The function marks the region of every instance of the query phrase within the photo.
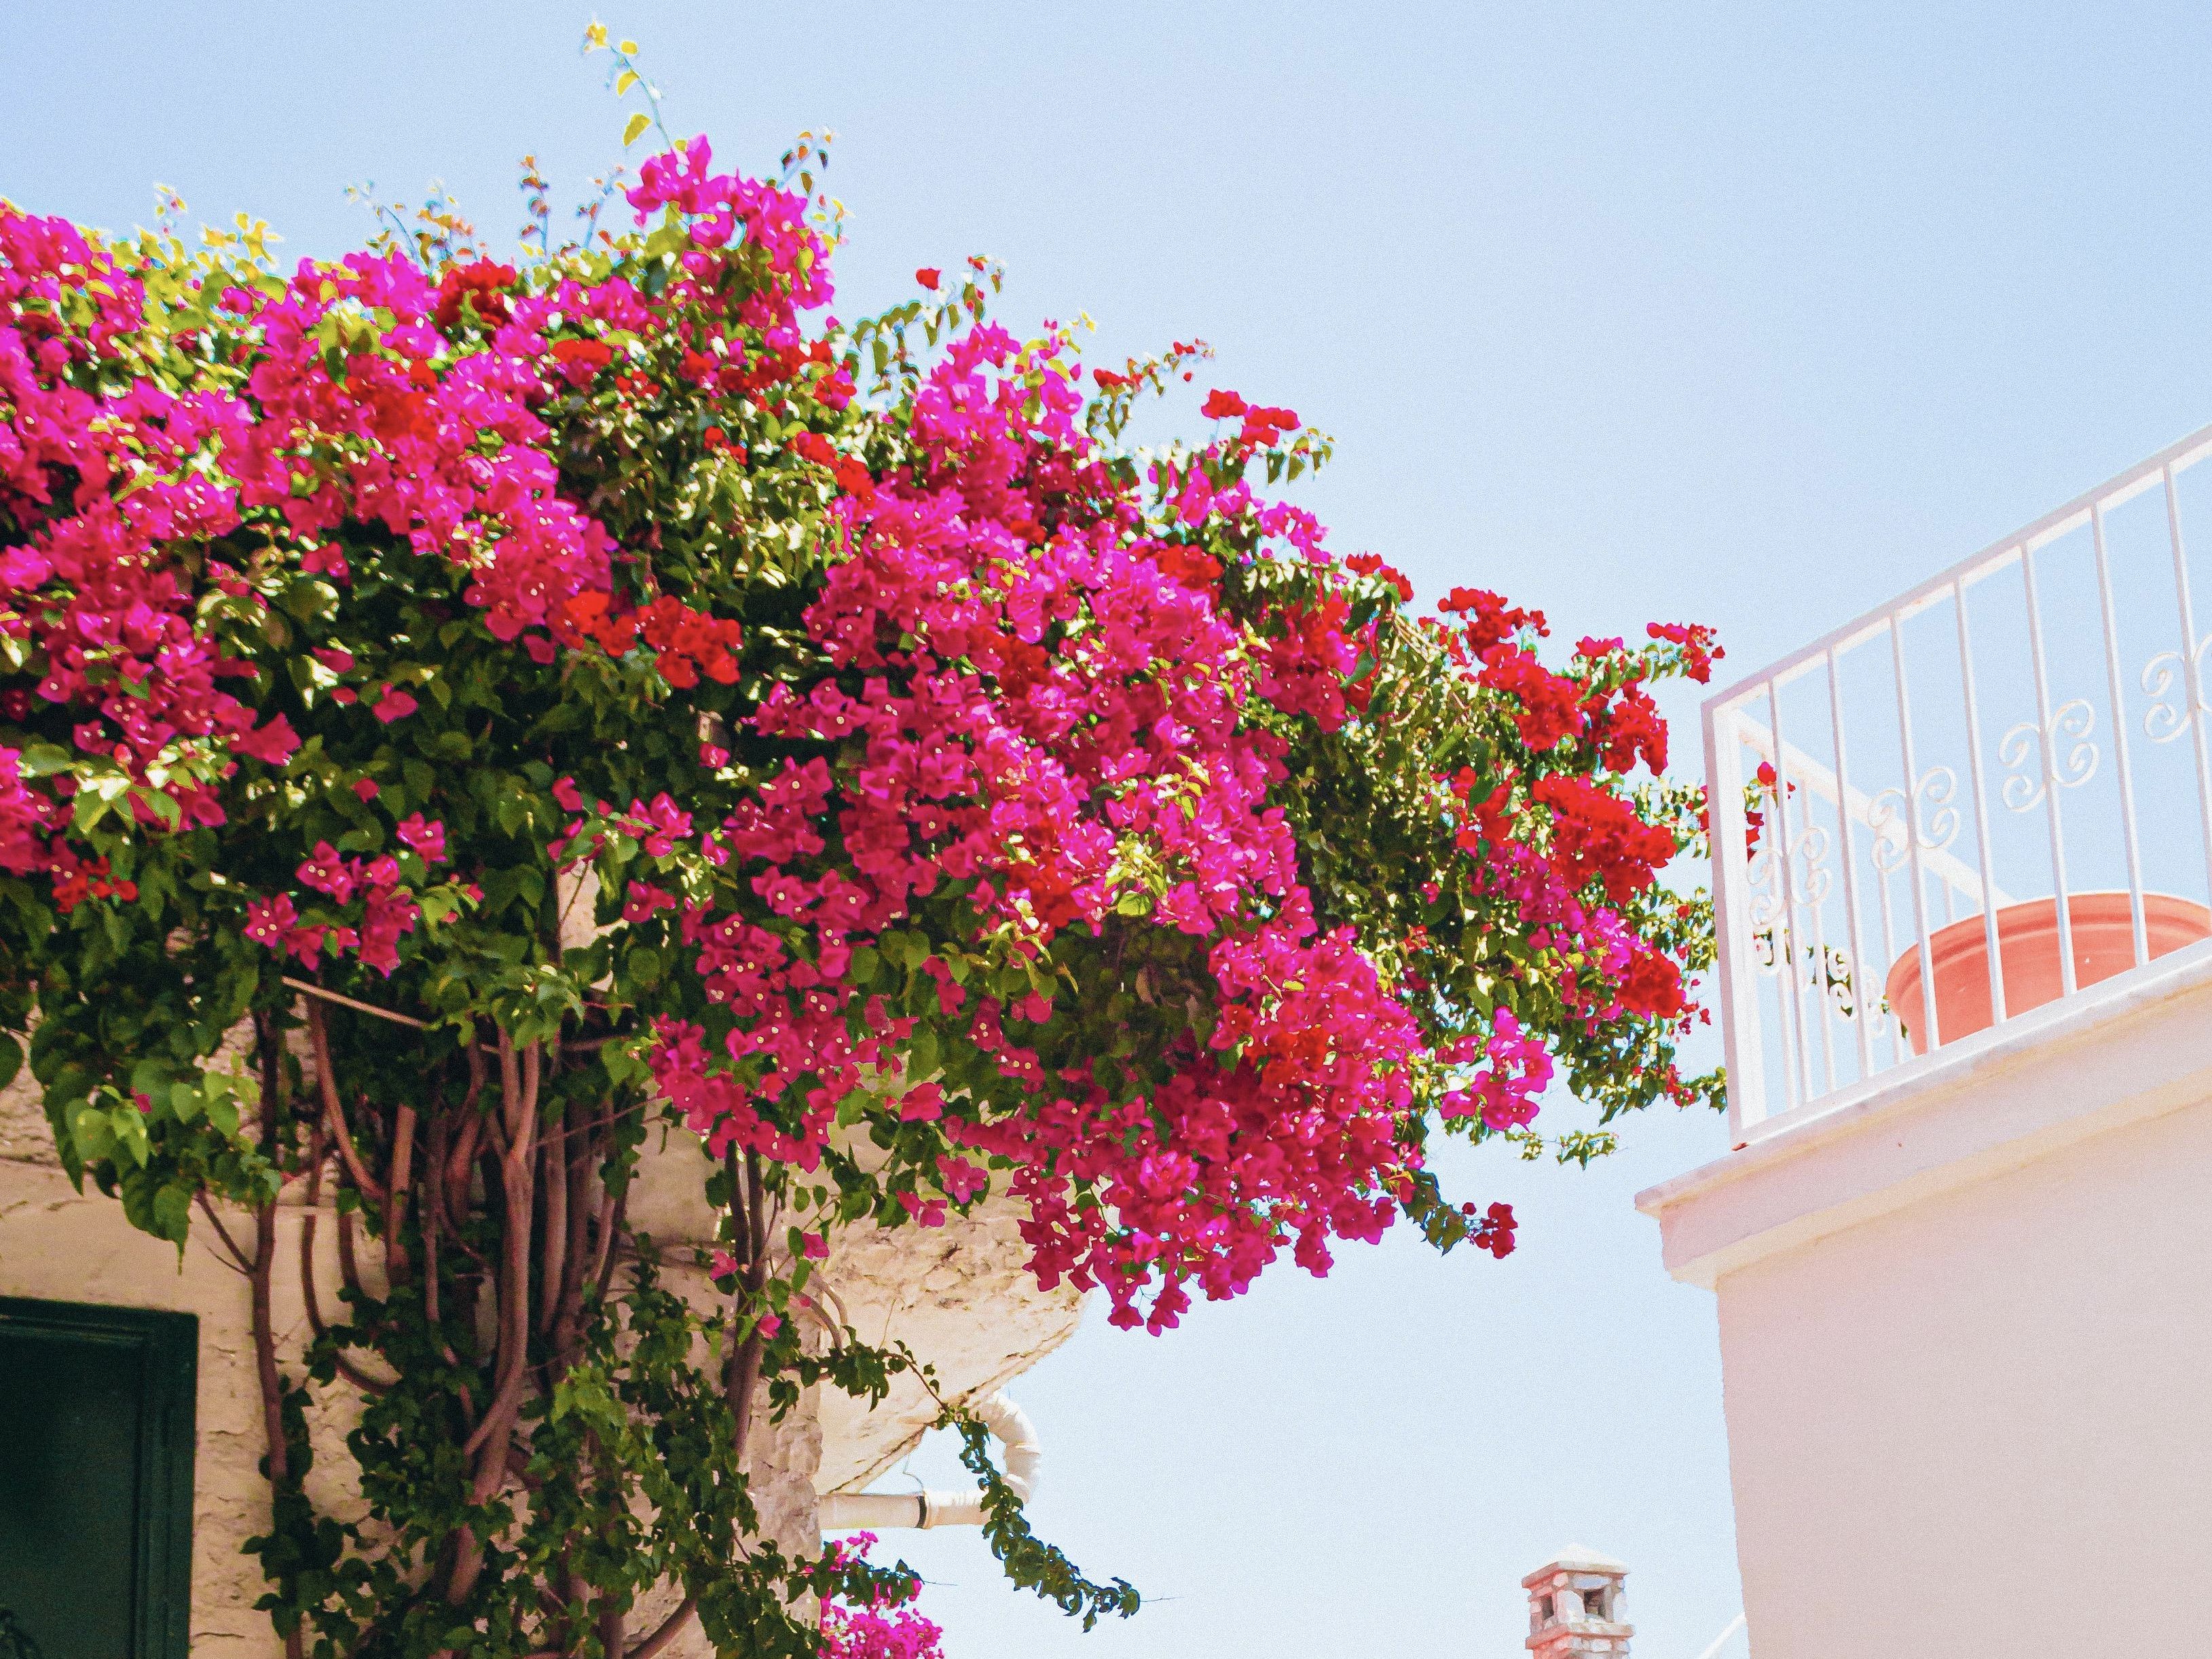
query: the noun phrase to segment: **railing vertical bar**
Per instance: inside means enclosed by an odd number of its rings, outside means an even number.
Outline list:
[[[2072,940],[2059,781],[2053,752],[2057,736],[2052,722],[2045,649],[2032,550],[2022,546],[2021,558],[2030,645],[2048,830],[2050,838],[2063,996],[2071,996],[2078,988]]]
[[[2091,514],[2094,553],[2099,586],[2101,624],[2106,656],[2130,894],[2135,963],[2140,968],[2149,960],[2138,830],[2127,735],[2127,720],[2120,665],[2120,653],[2102,504],[2094,503]]]
[[[1888,872],[1878,870],[1877,892],[1883,942],[1881,960],[1886,964],[1893,963],[1898,957],[1893,899]],[[1901,1023],[1893,1009],[1888,1031],[1892,1064],[1897,1064],[1910,1057],[1909,1049],[1900,1044]]]
[[[1992,896],[1997,887],[1993,871],[1993,853],[1982,749],[1980,720],[1966,587],[1962,581],[1954,584],[1954,591],[1978,853],[1984,891],[1983,902],[1985,947],[1990,988],[1993,1024],[2007,1018],[2004,978],[1996,903]]]
[[[1864,940],[1857,889],[1855,850],[1848,803],[1850,799],[1838,656],[1832,649],[1826,656],[1832,743],[1836,775],[1848,945],[1844,957],[1850,977],[1853,1029],[1862,1080],[1873,1073],[1871,1036],[1868,1022],[1870,995],[1863,955]]]
[[[1803,996],[1797,963],[1796,914],[1788,797],[1790,792],[1785,750],[1780,728],[1778,690],[1771,679],[1766,685],[1769,732],[1772,734],[1775,753],[1777,840],[1769,855],[1778,859],[1781,908],[1777,945],[1786,951],[1785,981],[1790,1007],[1784,1023],[1786,1042],[1795,1036],[1795,1064],[1790,1066],[1794,1104],[1812,1098],[1810,1062],[1803,1021]]]
[[[1836,1006],[1830,993],[1827,969],[1827,908],[1814,878],[1819,872],[1811,861],[1821,828],[1814,819],[1814,793],[1805,791],[1805,890],[1802,902],[1812,921],[1807,929],[1812,946],[1812,996],[1820,1010],[1820,1075],[1824,1095],[1836,1094]],[[1806,1049],[1797,1065],[1805,1074],[1805,1097],[1812,1100],[1812,1036],[1805,1036],[1805,1026],[1797,1026]],[[1781,696],[1774,695],[1766,704],[1774,723],[1774,754],[1784,755]],[[1838,789],[1838,817],[1844,816]],[[1782,852],[1790,848],[1786,837]],[[1777,781],[1781,781],[1781,769],[1777,769]]]
[[[2197,645],[2186,557],[2179,514],[2178,489],[2171,462],[2161,469],[2182,634],[2181,667],[2187,678],[2188,702],[2197,775],[2201,830],[2207,857],[2208,896],[2212,896],[2212,755],[2209,755],[2203,704],[2197,657]]]
[[[1902,760],[1905,772],[1905,825],[1916,940],[1922,967],[1922,996],[1928,1039],[1923,1052],[1932,1053],[1942,1041],[1936,1000],[1934,963],[1928,921],[1919,818],[1919,776],[1914,745],[1908,678],[1899,618],[1893,611],[1887,620],[1898,701]]]
[[[1747,1145],[1749,1128],[1767,1115],[1755,956],[1751,942],[1750,899],[1741,742],[1735,708],[1707,709],[1705,722],[1709,824],[1713,862],[1718,969],[1727,1052],[1727,1090],[1732,1146]]]

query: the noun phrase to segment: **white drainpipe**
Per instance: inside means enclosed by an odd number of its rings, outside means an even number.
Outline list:
[[[965,1492],[931,1491],[915,1493],[830,1492],[820,1498],[819,1526],[823,1532],[885,1528],[928,1528],[950,1526],[981,1526],[984,1518],[980,1486]],[[1002,1391],[995,1392],[974,1407],[978,1418],[1003,1446],[1004,1483],[1025,1503],[1036,1489],[1042,1452],[1034,1427],[1020,1407]]]

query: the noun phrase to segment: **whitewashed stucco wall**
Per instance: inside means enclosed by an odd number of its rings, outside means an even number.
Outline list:
[[[2202,1611],[2212,1602],[2212,963],[2199,957],[2030,1019],[1980,1050],[1929,1063],[1845,1111],[1798,1126],[1642,1197],[1661,1221],[1669,1268],[1717,1291],[1739,1549],[1751,1641],[1760,1659],[1897,1659],[1924,1655],[2038,1659],[2212,1651]]]

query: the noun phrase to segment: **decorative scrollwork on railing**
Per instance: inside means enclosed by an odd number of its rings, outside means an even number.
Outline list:
[[[2095,726],[2095,713],[2087,700],[2076,698],[2060,705],[2051,714],[2047,729],[2033,720],[2021,722],[2006,732],[1998,747],[1999,762],[2013,775],[2005,780],[2001,794],[2007,807],[2016,814],[2031,811],[2045,799],[2045,775],[2062,788],[2081,787],[2096,774],[2100,757],[2099,747],[2088,738]]]
[[[2152,702],[2142,717],[2142,728],[2148,739],[2161,744],[2172,741],[2191,727],[2192,713],[2212,714],[2212,702],[2206,700],[2203,687],[2203,663],[2208,649],[2212,649],[2212,635],[2197,642],[2187,665],[2191,683],[2189,692],[2175,697],[2175,682],[2185,668],[2183,655],[2179,650],[2157,653],[2145,664],[2140,683]]]
[[[1771,846],[1763,846],[1750,858],[1747,869],[1747,914],[1757,971],[1769,976],[1780,973],[1784,962],[1778,941],[1789,925],[1782,900],[1779,863]]]
[[[1915,784],[1910,802],[1903,787],[1893,787],[1881,792],[1870,799],[1864,821],[1873,837],[1872,857],[1876,868],[1886,875],[1904,865],[1911,855],[1910,837],[1916,837],[1923,853],[1942,852],[1956,837],[1961,826],[1960,811],[1953,804],[1956,791],[1956,774],[1948,766],[1936,766],[1922,774]]]
[[[1799,908],[1817,909],[1826,899],[1833,886],[1833,875],[1827,864],[1831,837],[1826,829],[1816,824],[1808,826],[1794,838],[1791,847],[1791,899]]]
[[[1832,945],[1825,950],[1821,986],[1827,1012],[1847,1022],[1858,1017],[1860,1011],[1858,994],[1858,964],[1853,956]]]

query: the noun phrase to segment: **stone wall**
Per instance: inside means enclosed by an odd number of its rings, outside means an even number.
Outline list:
[[[251,1340],[249,1287],[199,1222],[184,1253],[130,1228],[113,1200],[71,1189],[27,1072],[0,1093],[0,1295],[191,1312],[200,1319],[191,1630],[194,1659],[260,1659],[281,1651],[265,1616],[252,1608],[264,1587],[242,1542],[268,1525],[267,1487],[257,1467],[266,1448]],[[1042,1292],[1024,1270],[1017,1209],[998,1200],[941,1229],[854,1230],[822,1269],[824,1299],[871,1341],[902,1340],[933,1364],[947,1394],[963,1399],[1002,1385],[1074,1333],[1081,1302],[1073,1291]],[[860,1488],[913,1447],[937,1412],[918,1382],[908,1379],[874,1412],[832,1391],[758,1431],[749,1460],[765,1534],[793,1552],[818,1548],[816,1492]],[[675,1133],[647,1153],[631,1204],[632,1220],[666,1245],[711,1239],[714,1222],[701,1189],[705,1162],[694,1139]],[[309,1487],[318,1504],[337,1514],[360,1513],[343,1437],[356,1408],[343,1386],[325,1391],[312,1424],[317,1455]],[[308,1213],[295,1186],[278,1213],[279,1270],[273,1281],[281,1355],[293,1376],[309,1331],[298,1270],[300,1237]],[[331,1221],[318,1222],[315,1277],[326,1319],[339,1305]],[[713,1295],[703,1273],[676,1259],[665,1273],[671,1285],[702,1302]],[[667,1651],[685,1659],[708,1652],[694,1630]]]

